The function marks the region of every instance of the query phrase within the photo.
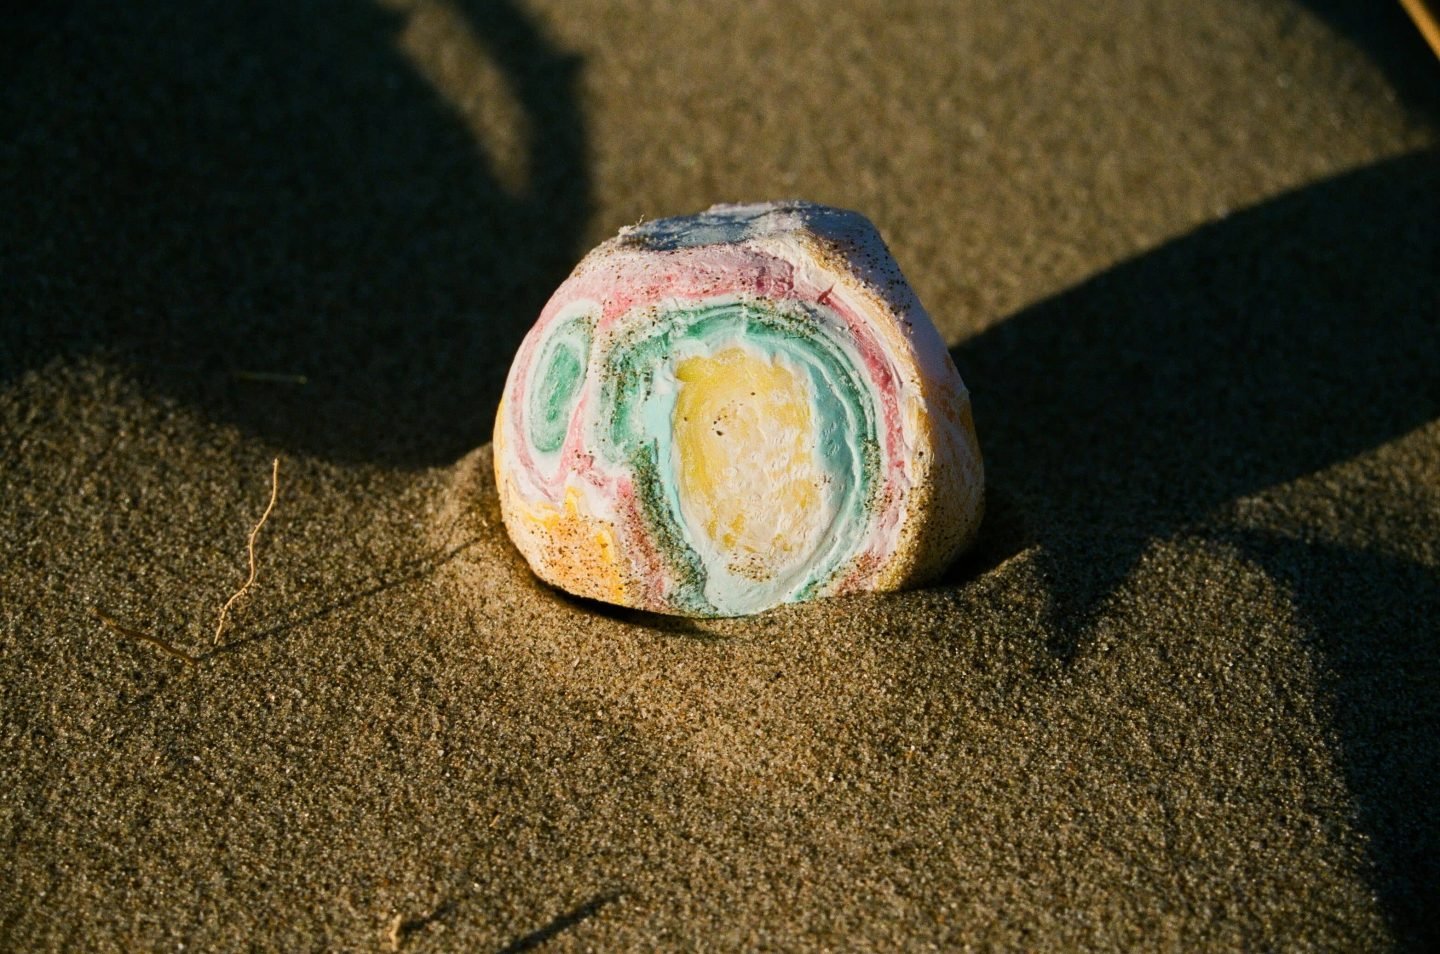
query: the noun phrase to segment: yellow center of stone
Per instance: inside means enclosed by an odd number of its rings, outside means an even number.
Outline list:
[[[735,345],[707,356],[687,358],[675,369],[679,385],[672,424],[680,501],[692,533],[703,532],[728,572],[757,581],[772,579],[796,559],[811,552],[827,520],[821,504],[825,477],[817,459],[809,381],[803,372],[780,360]]]

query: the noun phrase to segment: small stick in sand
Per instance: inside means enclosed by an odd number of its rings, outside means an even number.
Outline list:
[[[1400,0],[1401,4],[1437,57],[1440,57],[1440,20],[1433,11],[1429,8],[1430,4],[1424,0]]]
[[[91,614],[108,627],[124,637],[150,645],[165,654],[180,661],[189,667],[194,667],[198,662],[197,658],[177,648],[165,641],[122,623],[98,608],[90,607]]]
[[[252,587],[257,577],[257,563],[255,553],[255,543],[259,532],[268,518],[275,505],[278,494],[278,471],[279,459],[275,458],[272,467],[272,491],[269,502],[264,512],[250,534],[248,539],[249,575],[244,584],[230,596],[220,611],[213,642],[213,646],[219,644],[225,625],[228,612],[233,604]]]

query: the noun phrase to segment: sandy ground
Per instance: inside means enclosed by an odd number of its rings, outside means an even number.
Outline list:
[[[1028,5],[988,2],[605,3],[600,0],[116,4],[76,0],[10,16],[0,50],[0,948],[7,950],[415,950],[1434,949],[1440,888],[1440,282],[1440,69],[1392,5],[1274,0]],[[940,326],[973,393],[992,503],[979,547],[941,583],[918,592],[791,607],[745,621],[670,621],[572,600],[536,583],[503,535],[488,469],[490,424],[509,357],[548,294],[584,251],[625,223],[726,202],[794,196],[860,209],[875,221]],[[258,540],[259,578],[212,647],[219,604],[246,578],[246,536],[266,503],[273,457],[281,458],[278,503]],[[95,610],[199,658],[188,666],[100,621]]]

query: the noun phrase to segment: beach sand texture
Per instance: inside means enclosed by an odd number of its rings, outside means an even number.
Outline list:
[[[1440,654],[1440,69],[1396,5],[1264,0],[1027,6],[994,2],[671,4],[574,0],[394,0],[239,4],[71,1],[12,15],[0,40],[0,946],[0,950],[422,950],[1431,949],[1440,942]],[[522,335],[581,254],[625,224],[731,202],[794,196],[861,211],[876,223],[943,335],[972,395],[990,508],[977,545],[940,583],[909,593],[828,600],[727,621],[663,618],[572,599],[536,582],[500,526],[488,440],[505,373]],[[280,457],[279,499],[257,540],[259,576],[212,647],[219,606],[246,580],[248,539]],[[100,621],[95,611],[199,658],[190,666]]]

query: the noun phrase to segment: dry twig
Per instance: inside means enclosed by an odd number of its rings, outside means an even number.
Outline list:
[[[1429,9],[1430,5],[1426,0],[1400,0],[1401,4],[1437,57],[1440,57],[1440,20],[1434,12]]]
[[[249,576],[243,585],[231,595],[220,611],[213,642],[214,646],[219,644],[224,628],[228,612],[234,603],[250,589],[256,579],[258,569],[255,553],[255,543],[259,532],[268,518],[275,505],[278,494],[278,472],[279,458],[273,460],[272,473],[272,491],[269,502],[264,512],[251,532],[248,540]]]
[[[165,641],[122,623],[98,608],[90,607],[90,613],[110,629],[123,636],[149,645],[190,667],[194,667],[199,662],[197,658],[177,648]]]

